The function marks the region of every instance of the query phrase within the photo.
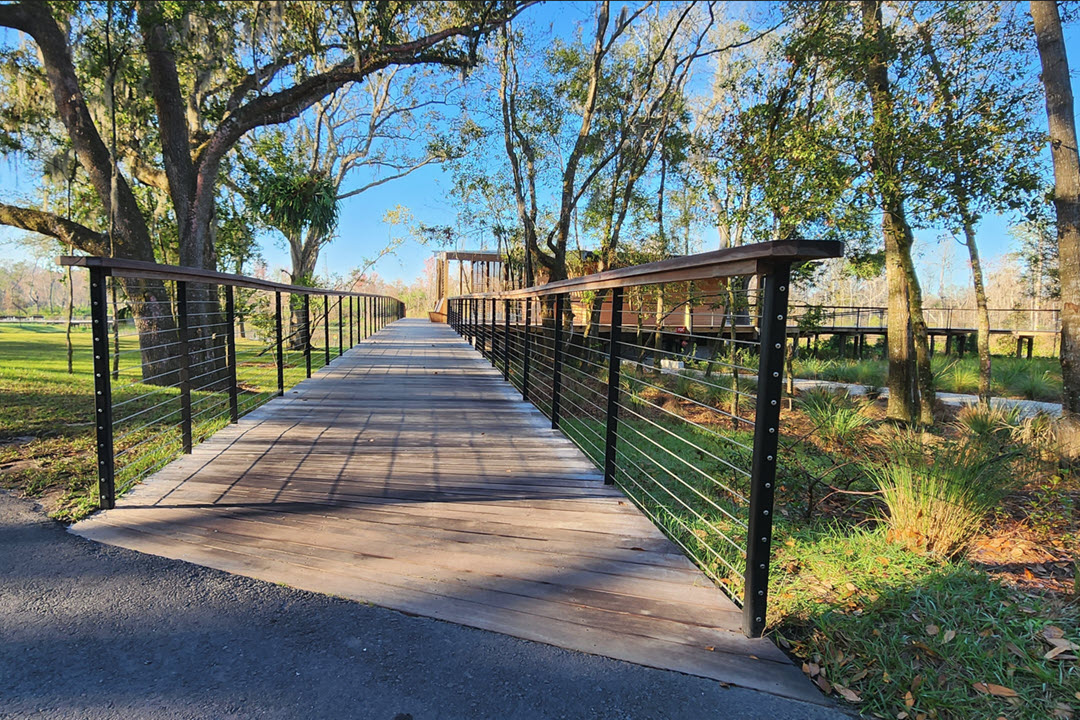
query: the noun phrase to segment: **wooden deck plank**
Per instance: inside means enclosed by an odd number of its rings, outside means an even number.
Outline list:
[[[741,612],[616,488],[606,486],[594,465],[449,328],[420,321],[400,321],[353,349],[285,395],[250,413],[121,498],[116,509],[99,513],[71,528],[84,537],[314,591],[338,595],[577,650],[689,673],[816,703],[822,697],[770,641],[740,635]]]

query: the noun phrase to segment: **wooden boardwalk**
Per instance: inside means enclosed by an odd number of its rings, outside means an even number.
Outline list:
[[[604,486],[596,467],[447,326],[406,319],[389,326],[286,394],[241,419],[118,500],[117,509],[101,512],[73,526],[72,532],[90,539],[317,592],[336,595],[576,650],[711,678],[788,697],[821,702],[821,695],[769,640],[743,638],[739,610],[615,488]]]

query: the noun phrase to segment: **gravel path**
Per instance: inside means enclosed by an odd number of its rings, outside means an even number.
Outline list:
[[[676,673],[652,669],[248,579],[189,564],[92,543],[69,534],[26,502],[0,493],[0,718],[315,718],[391,720],[554,718],[767,718],[777,720],[842,720],[844,713]]]

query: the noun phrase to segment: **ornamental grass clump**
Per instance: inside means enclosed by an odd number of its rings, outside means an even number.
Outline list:
[[[999,443],[988,443],[976,437],[925,445],[917,435],[902,434],[888,441],[886,460],[867,469],[880,490],[887,512],[888,538],[914,551],[949,558],[961,552],[977,532],[985,516],[1001,499],[1010,485],[1010,462],[1014,453],[1002,453]]]
[[[847,395],[834,393],[825,388],[815,388],[800,395],[800,407],[814,424],[821,436],[830,441],[852,441],[873,421],[866,413],[866,403],[854,401]]]

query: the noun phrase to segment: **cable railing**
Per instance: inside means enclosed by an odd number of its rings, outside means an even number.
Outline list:
[[[790,269],[794,264],[842,255],[841,243],[782,240],[667,260],[524,289],[450,297],[447,320],[529,401],[604,471],[605,483],[615,483],[727,594],[743,606],[745,634],[759,637],[765,626],[788,307]]]
[[[404,305],[394,297],[283,284],[250,277],[144,262],[96,257],[60,257],[59,264],[88,268],[90,281],[99,506],[104,509],[114,508],[116,497],[229,424],[287,390],[396,319],[404,318]]]

